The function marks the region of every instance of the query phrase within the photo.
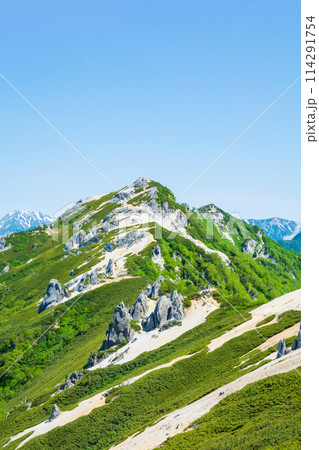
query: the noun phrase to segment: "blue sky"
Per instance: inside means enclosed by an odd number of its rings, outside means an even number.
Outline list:
[[[300,74],[300,5],[296,0],[270,1],[156,0],[88,1],[12,1],[2,5],[0,20],[0,36],[3,50],[0,71],[76,147],[119,189],[141,175],[154,179],[171,188],[177,196],[239,136]],[[180,200],[198,206],[212,202],[231,213],[238,212],[243,217],[263,218],[275,216],[300,220],[300,81]],[[69,202],[112,190],[61,138],[0,78],[1,215],[15,209],[37,209],[51,214]]]

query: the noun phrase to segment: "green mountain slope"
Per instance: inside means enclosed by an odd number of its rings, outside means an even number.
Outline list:
[[[214,448],[300,448],[301,421],[300,402],[301,392],[300,377],[295,370],[287,373],[278,375],[253,383],[237,393],[233,394],[213,408],[210,413],[202,417],[200,423],[193,424],[194,429],[179,435],[169,440],[163,447],[167,449]]]
[[[0,417],[3,421],[0,436],[5,438],[45,419],[54,402],[67,409],[97,391],[177,357],[204,349],[209,340],[247,319],[252,308],[300,287],[300,256],[285,249],[270,239],[257,227],[236,219],[213,205],[191,210],[185,205],[178,205],[172,191],[156,182],[141,179],[120,191],[80,202],[53,224],[30,231],[14,234],[5,239],[6,249],[0,252]],[[50,396],[64,380],[66,373],[83,370],[91,351],[98,352],[116,306],[122,301],[130,307],[148,283],[154,283],[161,276],[165,277],[160,287],[162,295],[177,289],[184,297],[184,308],[190,307],[190,300],[199,296],[199,292],[209,284],[213,289],[213,295],[221,307],[212,313],[209,320],[161,348],[141,355],[129,363],[117,364],[90,372],[75,387],[55,396],[53,400]],[[58,304],[37,314],[50,279],[56,279],[69,293]],[[186,387],[190,380],[184,379],[180,393],[181,405],[188,396]],[[154,260],[154,249],[158,244],[160,248],[162,264]],[[27,412],[25,404],[16,407],[25,398],[33,404]],[[110,258],[114,267],[111,272],[106,272]],[[233,366],[229,366],[229,376],[234,377]],[[205,392],[204,385],[195,392]],[[90,276],[96,271],[95,282]],[[293,324],[299,319],[291,316]]]

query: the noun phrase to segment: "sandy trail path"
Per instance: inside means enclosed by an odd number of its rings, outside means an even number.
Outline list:
[[[156,349],[175,339],[187,331],[204,322],[209,314],[220,306],[212,297],[204,297],[201,299],[193,301],[183,320],[182,325],[173,327],[163,332],[156,330],[147,333],[143,332],[139,335],[134,343],[130,343],[119,351],[104,360],[90,369],[93,370],[100,368],[107,367],[114,358],[119,357],[117,363],[122,364],[135,358],[142,353]],[[94,396],[79,403],[73,410],[62,412],[53,422],[45,421],[33,427],[31,427],[16,435],[12,436],[9,442],[13,441],[32,431],[32,435],[24,440],[17,448],[21,447],[24,443],[36,436],[44,434],[59,426],[62,426],[73,421],[82,416],[87,415],[94,409],[102,406],[106,403],[103,394],[109,390],[99,393]],[[179,361],[193,355],[186,355],[175,359],[170,362],[149,370],[138,376],[125,381],[123,384],[127,385],[131,384],[139,379],[155,370],[168,367]],[[152,302],[151,307],[155,307],[155,302]]]
[[[241,335],[246,332],[256,328],[256,325],[265,318],[274,314],[279,315],[290,310],[301,310],[301,290],[296,290],[275,299],[251,311],[252,317],[251,319],[243,323],[221,336],[211,341],[211,342],[208,346],[210,352],[218,348],[226,342]],[[262,328],[258,328],[261,335],[262,335]]]
[[[213,406],[229,395],[240,390],[250,383],[266,378],[273,375],[290,371],[299,367],[301,363],[300,358],[300,349],[299,349],[277,360],[274,360],[267,364],[218,389],[196,401],[180,409],[174,411],[154,425],[145,429],[142,433],[130,437],[118,445],[111,448],[114,450],[150,450],[160,445],[169,438],[184,431],[191,423],[210,411]],[[220,395],[221,391],[224,394]]]
[[[274,314],[278,315],[285,311],[293,309],[300,309],[300,305],[301,289],[284,295],[252,311],[252,319],[238,326],[221,336],[213,340],[209,345],[209,351],[212,351],[219,347],[229,340],[255,328],[256,324],[268,316]],[[218,303],[208,302],[207,299],[199,302],[193,302],[191,310],[184,320],[186,325],[180,327],[176,326],[171,329],[161,333],[159,339],[154,339],[148,343],[142,342],[143,345],[139,346],[134,353],[128,353],[126,359],[122,359],[121,363],[131,359],[144,351],[157,348],[174,339],[189,329],[205,321],[206,317],[212,310],[217,308]],[[9,442],[13,441],[32,431],[32,435],[24,440],[17,448],[21,447],[26,442],[36,436],[44,434],[59,426],[62,426],[73,421],[82,416],[87,415],[94,409],[102,406],[106,403],[103,395],[109,389],[79,403],[79,405],[72,410],[63,412],[52,422],[46,421],[35,426],[31,427],[16,435],[12,436]],[[185,355],[170,362],[149,370],[138,376],[130,379],[122,384],[128,385],[131,384],[139,379],[155,370],[171,366],[178,361],[194,355]],[[266,368],[273,363],[277,364],[278,361],[272,361],[260,369]],[[291,358],[289,354],[279,361]],[[257,374],[258,369],[249,375]],[[97,364],[94,368],[103,367]],[[226,389],[221,387],[218,392]],[[297,351],[291,353],[293,357]],[[269,346],[273,344],[267,341]],[[146,333],[150,336],[153,333]]]
[[[278,346],[278,342],[284,338],[287,340],[289,338],[293,336],[297,336],[300,328],[300,323],[296,323],[296,324],[269,338],[255,349],[259,349],[262,351],[275,347],[276,351]]]
[[[118,386],[131,384],[155,370],[166,368],[183,359],[190,357],[194,355],[186,355],[179,357],[168,363],[160,365],[126,381],[120,384],[108,389],[80,402],[74,409],[67,411],[62,411],[58,417],[51,422],[47,420],[27,429],[22,432],[11,437],[10,441],[5,446],[14,441],[33,431],[33,434],[24,440],[17,448],[19,448],[28,441],[36,436],[44,434],[59,426],[63,426],[79,418],[79,417],[87,415],[94,409],[105,405],[105,398],[103,394]]]

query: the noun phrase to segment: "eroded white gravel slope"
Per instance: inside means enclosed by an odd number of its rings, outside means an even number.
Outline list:
[[[162,444],[169,438],[184,431],[191,423],[210,411],[213,406],[229,395],[240,390],[250,383],[278,374],[290,371],[299,367],[301,363],[300,358],[300,349],[285,356],[278,360],[274,360],[267,364],[249,373],[190,404],[169,414],[163,419],[154,425],[145,429],[142,433],[130,437],[118,445],[111,448],[114,450],[150,450]]]
[[[26,442],[35,437],[46,433],[57,427],[65,425],[79,418],[79,417],[87,415],[94,409],[105,405],[105,399],[104,394],[112,389],[121,385],[120,384],[97,394],[79,403],[73,410],[67,411],[62,411],[58,417],[52,421],[47,420],[27,429],[22,432],[11,437],[10,441],[5,446],[14,441],[33,431],[33,434],[25,439],[17,448],[22,447]],[[186,355],[175,359],[170,362],[149,370],[138,376],[132,378],[122,383],[124,385],[129,385],[155,370],[166,368],[183,359],[190,357],[194,355]]]
[[[237,337],[246,332],[256,328],[256,325],[265,318],[274,314],[278,316],[283,313],[290,310],[301,310],[301,290],[295,290],[297,291],[290,292],[267,303],[262,305],[251,312],[252,318],[236,327],[234,329],[215,339],[209,344],[209,351],[212,351],[219,347],[229,340]],[[262,329],[260,329],[260,333],[262,334]]]

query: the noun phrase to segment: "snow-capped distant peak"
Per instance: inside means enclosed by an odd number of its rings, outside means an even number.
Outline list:
[[[22,231],[28,230],[36,228],[41,225],[45,224],[46,225],[51,223],[55,219],[52,216],[43,214],[42,212],[35,210],[16,210],[9,213],[0,219],[0,236],[17,232]]]
[[[284,219],[276,217],[266,219],[248,219],[247,222],[252,225],[256,225],[263,229],[266,235],[272,239],[276,241],[283,240],[290,240],[294,238],[301,230],[301,226],[298,222],[291,220]]]

